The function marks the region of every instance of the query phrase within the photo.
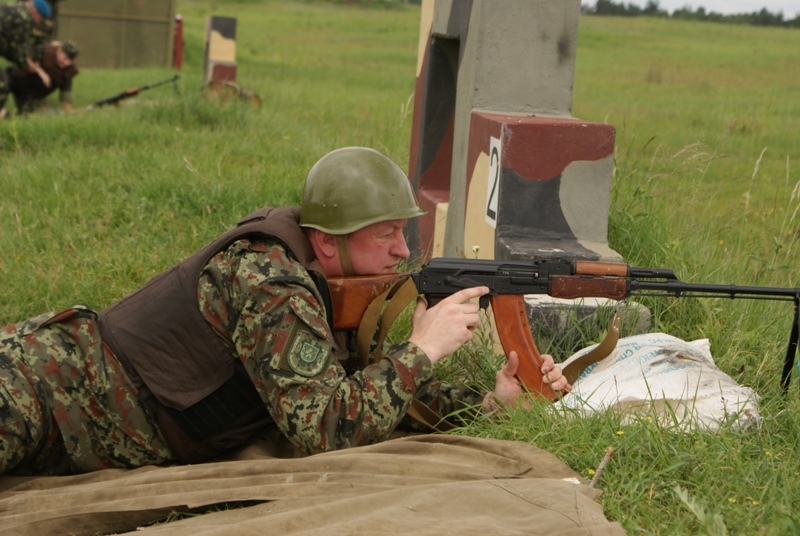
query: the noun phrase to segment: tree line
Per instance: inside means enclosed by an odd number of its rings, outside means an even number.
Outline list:
[[[712,11],[708,11],[703,7],[694,8],[686,7],[675,9],[671,14],[666,10],[662,9],[658,0],[648,0],[644,8],[633,4],[617,3],[611,0],[597,0],[595,6],[582,5],[581,10],[583,14],[592,15],[621,16],[633,17],[638,16],[648,16],[687,20],[692,20],[763,26],[775,26],[791,28],[800,28],[800,14],[793,19],[785,20],[782,12],[773,13],[765,8],[751,13],[734,14],[726,15]]]

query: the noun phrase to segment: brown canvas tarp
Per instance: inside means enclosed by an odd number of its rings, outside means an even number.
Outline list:
[[[273,534],[464,535],[511,534],[582,535],[625,535],[620,525],[607,521],[596,499],[600,492],[584,484],[573,483],[581,477],[554,456],[527,443],[442,435],[428,435],[396,439],[375,445],[298,458],[278,458],[258,444],[247,448],[233,461],[184,466],[146,467],[134,470],[108,470],[70,477],[0,477],[0,533],[19,535],[140,533],[163,535]],[[177,511],[248,500],[247,506],[233,509],[216,508],[209,513],[158,524],[150,524]]]

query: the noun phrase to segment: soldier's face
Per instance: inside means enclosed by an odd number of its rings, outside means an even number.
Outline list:
[[[65,68],[72,64],[72,60],[60,47],[56,49],[56,61],[59,68]]]
[[[403,229],[408,220],[403,219],[376,223],[361,229],[349,235],[347,239],[348,249],[352,266],[356,275],[390,274],[395,272],[400,261],[409,257],[410,253],[403,234]]]

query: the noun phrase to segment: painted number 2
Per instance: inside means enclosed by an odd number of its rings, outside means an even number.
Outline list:
[[[490,137],[489,158],[489,170],[487,180],[487,197],[485,215],[485,220],[491,227],[496,228],[497,224],[498,197],[499,181],[501,165],[500,164],[500,141],[498,138]]]

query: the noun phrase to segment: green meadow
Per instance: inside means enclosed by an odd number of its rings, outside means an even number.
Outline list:
[[[409,4],[371,7],[314,2],[178,0],[178,12],[184,16],[185,54],[180,81],[130,98],[117,107],[89,108],[92,103],[127,89],[171,78],[171,69],[82,70],[74,85],[74,113],[62,116],[56,96],[49,97],[49,111],[0,123],[0,326],[81,302],[101,310],[230,227],[239,217],[260,206],[298,204],[306,171],[325,152],[346,145],[374,146],[407,168],[420,9]],[[799,287],[800,193],[800,31],[659,19],[583,17],[580,22],[572,116],[616,126],[616,161],[610,210],[609,243],[631,265],[673,268],[683,281]],[[503,419],[479,422],[456,433],[528,441],[553,452],[589,480],[608,446],[616,451],[599,482],[605,513],[633,534],[800,534],[800,384],[795,375],[787,395],[780,392],[779,377],[792,323],[792,303],[749,300],[643,298],[653,314],[653,329],[689,340],[708,338],[718,367],[760,394],[761,426],[748,430],[724,429],[716,433],[680,432],[677,426],[659,426],[646,416],[627,426],[613,413],[578,419],[554,414],[541,402],[527,410],[509,409]],[[201,92],[205,21],[210,14],[237,17],[237,83],[261,97],[258,107],[242,100],[213,98]],[[483,337],[439,367],[442,377],[491,383],[502,357],[491,354]],[[598,334],[576,334],[577,339],[540,348],[563,360],[575,345],[590,345]]]

